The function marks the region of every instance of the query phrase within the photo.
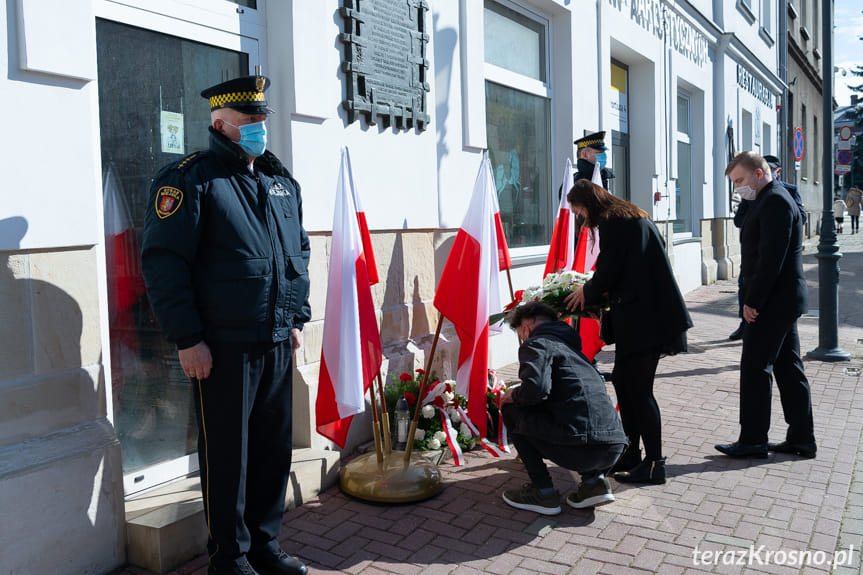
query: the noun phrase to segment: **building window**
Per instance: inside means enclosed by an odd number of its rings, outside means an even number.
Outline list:
[[[692,143],[690,138],[691,132],[691,101],[688,94],[680,92],[677,99],[677,171],[676,200],[676,218],[673,223],[674,233],[692,233]]]
[[[753,151],[753,115],[748,111],[744,109],[741,112],[741,151]]]
[[[96,24],[100,127],[104,193],[110,349],[115,425],[123,453],[123,474],[129,478],[127,493],[146,487],[154,474],[158,475],[173,462],[185,461],[173,477],[186,475],[197,462],[188,456],[197,450],[197,429],[189,383],[179,364],[176,347],[164,340],[146,298],[140,269],[139,242],[150,197],[150,184],[158,169],[208,145],[209,108],[199,91],[228,78],[249,74],[249,58],[247,54],[98,18]]]
[[[523,247],[547,245],[551,236],[553,211],[552,189],[558,190],[551,177],[551,90],[548,81],[548,20],[513,3],[485,0],[485,78],[487,139],[489,154],[493,169],[504,231],[511,247]]]
[[[762,128],[762,150],[764,155],[768,155],[772,154],[772,137],[771,126],[767,123],[763,123]]]
[[[761,0],[761,27],[768,33],[772,34],[772,19],[773,17],[771,7],[775,0]]]
[[[813,115],[813,133],[812,148],[813,152],[817,149],[820,149],[819,130],[818,119],[817,115]],[[820,180],[821,174],[820,170],[821,164],[820,158],[818,158],[816,153],[812,153],[814,160],[813,164],[814,168],[812,173],[816,183]]]
[[[804,137],[804,138],[808,139],[807,126],[807,108],[804,103],[801,107],[801,127]],[[800,175],[803,180],[808,179],[808,160],[809,154],[805,154],[801,162],[801,168]]]

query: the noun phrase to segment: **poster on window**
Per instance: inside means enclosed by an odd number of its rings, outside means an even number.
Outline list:
[[[613,63],[611,65],[611,89],[609,92],[610,100],[609,98],[611,122],[613,129],[621,133],[628,133],[628,98],[627,91],[628,71],[620,66]]]
[[[184,154],[183,114],[174,112],[165,111],[161,111],[161,149],[163,153]]]

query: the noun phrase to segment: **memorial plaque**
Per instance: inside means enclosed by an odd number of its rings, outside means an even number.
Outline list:
[[[381,122],[385,127],[394,126],[398,129],[425,129],[430,117],[427,112],[427,93],[430,89],[427,77],[429,63],[425,56],[429,36],[426,32],[425,16],[429,8],[426,0],[342,0],[341,15],[344,20],[344,31],[339,37],[344,46],[344,58],[342,65],[346,83],[346,97],[342,106],[347,110],[349,123],[355,122],[363,114],[371,126]]]

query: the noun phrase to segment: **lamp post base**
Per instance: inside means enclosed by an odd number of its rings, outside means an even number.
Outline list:
[[[829,362],[849,361],[851,358],[851,354],[837,347],[827,348],[823,347],[819,347],[806,353],[807,359]]]

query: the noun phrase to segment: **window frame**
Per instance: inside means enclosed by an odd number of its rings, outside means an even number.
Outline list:
[[[675,155],[677,158],[677,168],[675,181],[679,187],[680,164],[679,163],[678,145],[681,143],[688,145],[690,150],[689,169],[690,178],[689,201],[689,216],[688,218],[690,230],[679,232],[673,231],[673,236],[675,240],[691,238],[695,236],[694,225],[695,218],[693,212],[693,177],[695,161],[692,137],[692,102],[693,98],[691,94],[685,90],[679,89],[677,93],[677,104],[676,109],[679,110],[679,99],[686,99],[687,105],[686,132],[680,131],[681,125],[679,114],[675,113]],[[674,221],[680,220],[680,214],[675,210],[675,220],[672,220],[672,231]]]

